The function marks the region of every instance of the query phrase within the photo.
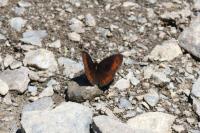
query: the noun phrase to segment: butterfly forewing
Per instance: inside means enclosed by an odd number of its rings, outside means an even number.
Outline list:
[[[96,74],[95,72],[96,76],[97,82],[99,86],[105,86],[109,84],[113,79],[116,72],[121,65],[123,60],[123,56],[120,54],[116,54],[106,58],[99,63],[97,67]]]
[[[95,74],[96,72],[95,67],[96,67],[91,58],[89,54],[88,53],[83,51],[82,54],[82,58],[84,66],[85,72],[85,74],[87,78],[92,85],[96,84],[96,78]]]

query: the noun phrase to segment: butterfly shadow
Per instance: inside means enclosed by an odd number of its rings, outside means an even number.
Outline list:
[[[75,82],[80,86],[93,86],[89,81],[86,76],[85,74],[81,74],[80,76],[75,77],[72,79],[71,80]],[[112,84],[113,80],[107,85],[105,86],[98,86],[99,89],[103,91],[105,91],[109,89],[111,84]]]

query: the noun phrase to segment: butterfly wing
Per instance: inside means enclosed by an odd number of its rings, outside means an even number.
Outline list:
[[[84,66],[85,74],[90,83],[93,85],[96,83],[95,76],[95,67],[96,67],[92,60],[90,56],[87,52],[83,51],[82,54],[82,58]]]
[[[96,73],[98,84],[100,87],[108,85],[113,79],[116,72],[121,65],[123,60],[123,56],[120,54],[117,54],[113,55],[109,57],[108,57],[103,60],[98,64]]]

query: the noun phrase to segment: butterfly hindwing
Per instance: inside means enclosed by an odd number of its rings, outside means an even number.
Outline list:
[[[97,69],[95,74],[96,76],[97,82],[99,86],[105,86],[109,84],[113,79],[116,72],[121,65],[123,60],[123,56],[120,54],[116,54],[114,55],[113,55],[104,59],[98,64]]]
[[[82,54],[82,58],[84,66],[85,74],[87,78],[92,85],[96,84],[96,77],[95,73],[96,73],[95,67],[96,67],[91,58],[89,54],[88,53],[83,51]]]

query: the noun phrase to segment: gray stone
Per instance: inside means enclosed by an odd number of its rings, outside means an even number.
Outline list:
[[[159,99],[159,96],[156,90],[150,89],[149,92],[149,94],[148,92],[145,96],[144,94],[144,99],[149,105],[153,107],[154,106],[158,103]]]
[[[92,122],[92,114],[93,116],[91,109],[80,104],[75,103],[71,102],[64,102],[55,108],[51,110],[33,111],[29,111],[23,112],[21,120],[21,123],[23,128],[26,133],[63,133],[63,131],[66,133],[90,133],[90,125]]]
[[[198,0],[193,0],[194,4],[194,9],[196,10],[200,10],[200,1]]]
[[[80,86],[75,82],[71,81],[68,85],[68,88],[67,95],[69,99],[69,100],[78,102],[82,102],[87,100],[91,100],[96,97],[101,95],[102,93],[103,95],[103,91],[101,91],[97,86],[91,87],[93,86]]]
[[[20,15],[19,16],[24,14],[25,12],[25,8],[21,7],[14,7],[12,10],[14,11],[16,15]]]
[[[152,72],[152,77],[154,81],[155,84],[165,84],[170,82],[170,80],[164,72],[154,72],[153,74]]]
[[[85,22],[87,26],[91,26],[92,27],[96,25],[96,20],[95,19],[91,14],[87,14],[85,17]]]
[[[19,92],[19,93],[23,93],[27,88],[28,84],[30,80],[28,76],[29,70],[28,68],[22,67],[21,68],[13,70],[6,70],[0,73],[0,79],[7,83],[8,87],[9,85],[10,90],[15,90]]]
[[[52,86],[54,91],[58,91],[62,88],[60,88],[60,83],[53,79],[51,79],[47,84],[48,87]]]
[[[12,102],[11,97],[9,93],[7,93],[7,94],[3,99],[3,103],[7,104],[8,105],[12,105]]]
[[[133,72],[130,71],[126,76],[127,78],[131,83],[131,84],[135,86],[139,84],[141,82],[134,76]]]
[[[128,120],[127,123],[135,132],[139,131],[143,131],[153,133],[168,133],[172,132],[171,129],[171,127],[173,123],[174,122],[176,117],[172,115],[164,113],[158,112],[149,112],[137,116]]]
[[[195,82],[192,87],[192,89],[191,94],[199,98],[200,98],[200,76]]]
[[[6,84],[8,83],[6,83],[0,79],[0,95],[6,95],[7,94],[9,90],[9,86]]]
[[[27,20],[22,19],[24,18],[18,17],[14,17],[16,18],[11,18],[9,21],[12,28],[19,32],[21,31],[21,30],[25,25],[27,21]]]
[[[32,4],[26,1],[22,0],[18,2],[18,5],[21,7],[30,7],[31,5]]]
[[[31,31],[27,31],[23,33],[23,38],[20,39],[22,42],[38,46],[42,47],[40,46],[42,46],[42,42],[41,42],[43,38],[44,38],[48,35],[46,31],[44,30],[29,30]]]
[[[58,70],[58,65],[54,55],[52,52],[45,49],[36,49],[38,50],[33,50],[26,53],[25,52],[25,57],[23,61],[24,65],[32,66],[42,70],[46,70],[50,72],[57,72]]]
[[[52,86],[50,86],[46,87],[39,95],[39,98],[52,96],[54,93],[54,91]]]
[[[152,51],[149,56],[148,56],[150,60],[168,61],[170,61],[182,54],[181,48],[179,47],[178,42],[174,39],[170,39],[172,40],[165,41],[161,44],[163,45],[156,45],[156,46]]]
[[[185,129],[183,125],[173,125],[172,127],[174,131],[175,131],[179,133],[181,133],[185,131]]]
[[[68,33],[68,38],[72,41],[78,42],[81,41],[81,37],[78,33],[74,32],[70,32],[72,33]]]
[[[199,58],[200,58],[200,16],[197,16],[196,18],[192,20],[190,26],[183,31],[178,38],[179,42],[179,45],[191,54]]]
[[[6,40],[6,37],[2,34],[0,34],[0,40]]]
[[[83,70],[83,64],[79,62],[76,62],[68,58],[62,57],[61,56],[58,60],[59,65],[64,67],[64,69],[63,73],[66,77],[73,78],[74,78],[76,74]]]
[[[0,0],[0,7],[3,7],[7,5],[9,1],[10,0]]]
[[[53,98],[48,97],[44,97],[44,98],[39,99],[31,103],[29,103],[25,105],[24,106],[22,112],[23,113],[29,111],[38,111],[49,110],[53,107],[54,103],[52,99]]]
[[[192,97],[193,103],[193,109],[198,116],[200,117],[200,100],[194,97]]]
[[[20,68],[22,66],[22,62],[20,61],[15,60],[11,63],[13,64],[10,64],[10,68],[13,69]]]
[[[126,124],[119,121],[111,118],[112,117],[102,115],[101,116],[97,116],[93,118],[93,122],[94,121],[92,125],[92,130],[93,128],[94,132],[109,133],[134,133],[134,131],[127,125]]]
[[[37,94],[37,87],[35,86],[28,86],[28,92],[30,92],[32,96],[36,96]]]
[[[123,91],[129,88],[130,86],[130,81],[126,79],[123,78],[119,80],[115,83],[114,88],[117,88],[121,91]]]

